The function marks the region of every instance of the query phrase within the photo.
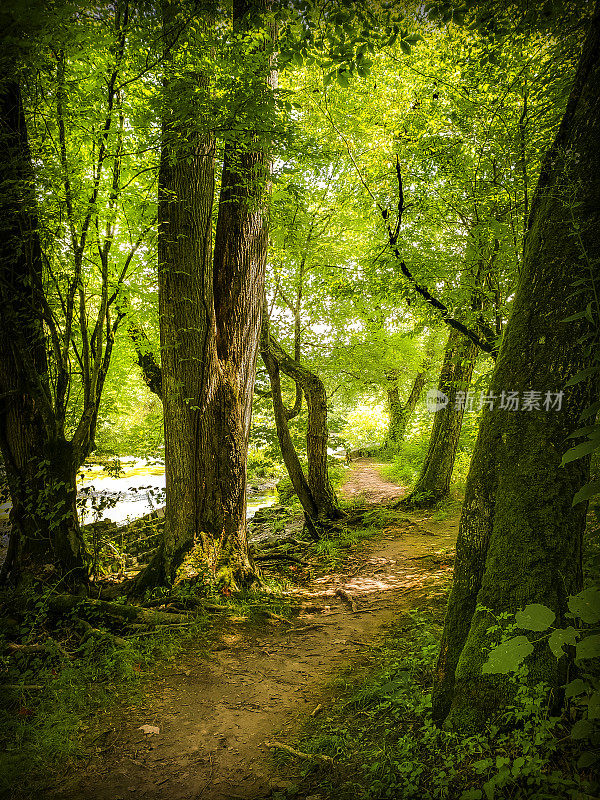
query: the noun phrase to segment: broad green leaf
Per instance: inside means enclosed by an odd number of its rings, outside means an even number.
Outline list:
[[[565,383],[565,387],[571,386],[576,384],[597,373],[600,372],[600,365],[594,365],[583,370],[575,374],[570,380]]]
[[[595,401],[597,402],[592,403],[589,407],[584,410],[580,416],[581,421],[590,417],[593,417],[600,409],[600,401]]]
[[[343,88],[348,88],[349,82],[348,75],[346,71],[338,71],[337,76],[337,81],[339,85]]]
[[[515,671],[525,658],[533,652],[533,646],[525,636],[518,636],[510,639],[493,648],[487,660],[484,664],[482,670],[483,674],[507,674],[510,672]]]
[[[586,752],[582,753],[578,760],[577,765],[578,768],[586,768],[596,763],[600,757],[600,753],[591,751]]]
[[[570,611],[584,622],[588,624],[594,624],[600,621],[600,589],[594,587],[590,587],[573,596],[569,597],[568,602],[568,607]]]
[[[588,636],[581,640],[576,647],[576,660],[582,660],[600,657],[600,634],[596,634],[594,635]]]
[[[579,634],[572,626],[567,628],[554,630],[551,634],[548,641],[549,647],[558,660],[564,654],[563,645],[574,645],[576,642]]]
[[[588,719],[600,719],[600,691],[596,690],[589,698],[588,707]]]
[[[407,54],[408,55],[411,51],[411,47],[409,43],[405,40],[401,40],[400,43],[400,47],[403,53]]]
[[[581,719],[574,724],[570,734],[571,739],[583,739],[588,738],[593,731],[595,726],[592,722],[586,719]]]
[[[540,632],[547,630],[552,624],[556,617],[555,613],[543,604],[536,603],[534,604],[529,604],[523,609],[518,611],[515,616],[515,620],[518,627],[522,629]]]
[[[561,465],[564,465],[587,455],[600,448],[600,441],[596,440],[593,441],[585,442],[570,449],[565,453],[562,459]]]
[[[565,697],[568,698],[577,696],[584,693],[588,690],[588,686],[582,679],[578,678],[572,681],[566,685],[565,692]]]
[[[578,429],[571,434],[567,437],[568,439],[575,438],[579,438],[598,431],[600,434],[600,427],[596,425],[590,425],[585,427]]]
[[[600,481],[593,481],[584,485],[574,496],[572,504],[574,506],[581,502],[583,502],[600,493]]]

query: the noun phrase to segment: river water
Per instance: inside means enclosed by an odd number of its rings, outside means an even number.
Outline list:
[[[164,506],[165,480],[164,464],[132,458],[122,458],[121,463],[123,470],[118,477],[112,477],[99,465],[85,465],[78,475],[78,501],[81,525],[101,520],[109,520],[118,524],[124,524]],[[277,501],[277,494],[273,491],[267,493],[249,496],[247,506],[247,518],[251,518],[259,508],[270,506]],[[11,503],[5,503],[0,506],[0,528],[6,526]]]

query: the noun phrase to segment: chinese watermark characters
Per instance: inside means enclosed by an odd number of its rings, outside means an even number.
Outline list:
[[[561,411],[564,392],[527,390],[520,392],[503,390],[499,395],[492,392],[457,391],[454,400],[453,407],[464,412],[477,412],[487,409],[495,409],[509,411]],[[427,393],[426,402],[427,410],[433,413],[447,406],[450,402],[449,397],[438,389],[432,389]]]

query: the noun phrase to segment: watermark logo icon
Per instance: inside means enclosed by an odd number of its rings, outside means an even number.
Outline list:
[[[426,407],[429,412],[434,413],[444,408],[448,404],[449,400],[448,396],[439,390],[437,389],[432,389],[427,392],[426,401]]]

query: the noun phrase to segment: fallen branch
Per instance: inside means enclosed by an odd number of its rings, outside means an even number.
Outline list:
[[[288,745],[275,741],[265,741],[265,746],[271,749],[276,749],[281,750],[297,758],[298,758],[331,766],[335,765],[332,757],[318,754],[309,754],[296,750]]]
[[[2,689],[13,690],[18,690],[37,691],[42,690],[45,686],[38,684],[20,684],[2,684],[1,687]]]
[[[107,639],[113,642],[116,647],[127,647],[127,641],[121,637],[114,635],[109,632],[101,630],[92,626],[91,624],[84,620],[79,618],[74,618],[74,622],[84,631],[81,641],[81,646],[92,636],[97,636],[101,638]]]
[[[10,642],[6,644],[6,649],[11,652],[17,653],[28,654],[43,652],[47,650],[46,644],[33,644],[29,645],[25,644],[20,644]]]

